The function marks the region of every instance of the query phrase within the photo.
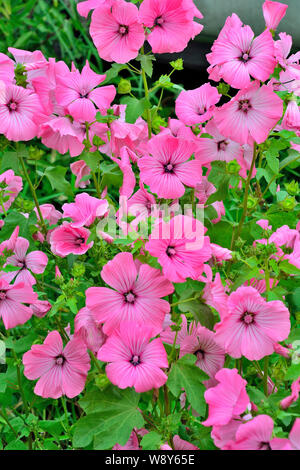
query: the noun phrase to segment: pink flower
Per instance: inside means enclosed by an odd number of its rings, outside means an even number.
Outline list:
[[[7,211],[18,195],[23,188],[22,177],[15,175],[13,170],[8,170],[0,175],[0,179],[2,196],[3,199],[8,198],[3,204],[5,210]],[[0,213],[3,213],[3,209],[0,205]]]
[[[84,160],[79,160],[69,165],[71,166],[70,167],[71,171],[74,175],[76,175],[75,187],[80,188],[84,188],[90,184],[90,180],[83,180],[83,178],[91,173],[91,169],[89,168]]]
[[[156,199],[152,194],[148,193],[143,184],[140,181],[140,189],[129,198],[127,204],[129,214],[136,216],[134,223],[136,225],[141,221],[147,219],[151,215],[152,209],[154,210],[154,206],[156,203]]]
[[[225,425],[214,425],[212,430],[211,432],[211,436],[213,440],[215,445],[219,448],[223,449],[227,444],[235,439],[236,432],[239,427],[242,423],[243,421],[238,417],[237,419],[233,419],[229,421],[230,422]]]
[[[219,425],[227,425],[233,417],[237,417],[245,411],[250,401],[246,391],[246,380],[242,379],[238,373],[237,369],[228,369],[224,368],[216,373],[215,377],[219,384],[207,390],[204,395],[205,399],[209,406],[209,410],[208,419],[201,423],[205,426]]]
[[[52,331],[48,335],[42,345],[33,345],[30,350],[23,355],[24,375],[30,380],[34,380],[39,379],[34,388],[34,393],[45,398],[58,398],[65,394],[68,398],[73,398],[81,393],[84,387],[88,371],[90,368],[90,359],[85,344],[78,338],[74,338],[68,342],[64,349],[60,334],[56,331]]]
[[[166,278],[173,282],[183,282],[189,277],[196,279],[202,274],[204,268],[204,264],[211,256],[211,251],[209,242],[209,238],[204,236],[205,230],[201,222],[188,216],[177,215],[168,222],[161,221],[154,229],[150,236],[145,248],[151,255],[157,257],[159,263],[163,268],[163,273]]]
[[[82,227],[78,228],[72,227],[72,224],[65,222],[62,225],[56,228],[51,232],[50,239],[51,250],[55,255],[63,257],[67,256],[69,254],[81,255],[86,253],[93,245],[93,242],[87,243],[87,241],[90,235],[90,231]]]
[[[75,121],[72,123],[68,117],[60,116],[58,117],[54,116],[40,125],[38,138],[40,137],[43,144],[49,148],[56,149],[59,153],[64,154],[69,151],[72,158],[81,154],[85,148],[83,143],[82,143],[85,137],[85,131],[79,123]]]
[[[87,18],[90,11],[93,10],[99,6],[105,4],[106,6],[112,4],[114,0],[87,0],[83,1],[80,1],[77,5],[77,10],[80,15],[86,18]]]
[[[292,100],[288,102],[287,108],[281,124],[282,128],[285,129],[296,132],[300,131],[300,114],[299,107],[296,101]]]
[[[145,392],[155,388],[159,388],[167,381],[167,376],[160,368],[168,368],[168,362],[167,355],[161,340],[158,338],[149,342],[150,338],[155,334],[151,327],[134,322],[121,322],[118,332],[115,330],[100,349],[97,356],[100,361],[110,362],[106,367],[106,372],[107,376],[112,383],[122,389],[129,387],[134,387],[137,393]]]
[[[215,309],[219,314],[222,320],[227,311],[227,301],[228,297],[226,293],[220,277],[220,273],[217,272],[214,281],[207,282],[203,290],[203,294],[202,296],[205,301],[205,303]]]
[[[269,221],[266,219],[261,219],[256,222],[258,226],[259,225],[263,230],[272,230],[272,226],[270,224],[269,226]]]
[[[159,198],[172,199],[183,196],[185,190],[185,186],[194,187],[200,182],[202,175],[202,167],[200,162],[195,160],[188,161],[195,150],[195,143],[170,136],[158,136],[151,139],[148,144],[148,151],[153,156],[146,156],[139,159],[138,164],[140,171],[140,177],[142,182],[149,185],[151,192],[156,193]]]
[[[286,409],[290,407],[292,404],[298,400],[300,391],[300,377],[294,381],[293,382],[291,386],[291,394],[287,397],[282,400],[281,399],[280,406],[282,409]]]
[[[123,183],[121,187],[119,192],[120,196],[124,196],[128,198],[132,195],[136,184],[136,180],[135,175],[132,169],[129,156],[130,156],[130,152],[128,148],[124,146],[120,151],[120,159],[114,158],[116,157],[111,157],[114,162],[118,164],[123,174]]]
[[[217,104],[221,97],[216,88],[211,86],[209,82],[195,89],[181,92],[176,100],[175,111],[178,118],[186,125],[195,125],[207,121],[212,117],[215,106]]]
[[[32,309],[23,304],[33,304],[37,299],[37,294],[33,292],[32,287],[21,282],[10,286],[4,279],[0,279],[0,318],[1,316],[6,329],[13,328],[18,325],[23,324],[31,318],[32,314]]]
[[[92,312],[96,321],[100,323],[104,322],[103,333],[110,335],[113,331],[123,321],[135,321],[150,325],[160,331],[163,323],[165,314],[170,311],[170,307],[169,302],[160,298],[172,293],[174,289],[171,283],[161,275],[160,271],[145,264],[143,264],[138,267],[134,262],[132,254],[123,252],[118,254],[104,266],[101,272],[102,279],[114,289],[103,287],[92,287],[86,290],[86,305]]]
[[[32,310],[33,315],[34,315],[39,318],[43,318],[48,312],[52,307],[52,305],[47,301],[37,300],[37,301],[30,305],[30,307]]]
[[[14,251],[15,244],[18,238],[19,232],[19,226],[16,226],[11,235],[9,239],[4,241],[0,243],[0,256],[3,256],[5,250],[8,251]]]
[[[219,36],[212,46],[212,52],[206,56],[212,67],[218,66],[218,75],[234,88],[244,88],[250,86],[250,76],[261,81],[266,81],[274,70],[276,63],[274,56],[274,45],[271,33],[267,30],[254,39],[254,33],[249,26],[236,25],[227,28],[226,37]]]
[[[233,99],[216,110],[214,118],[216,124],[219,130],[224,136],[229,137],[233,140],[242,144],[252,144],[254,139],[258,144],[266,140],[270,131],[276,124],[282,115],[283,107],[282,100],[266,85],[260,86],[258,81],[253,81],[247,88],[240,90]]]
[[[238,427],[236,434],[235,440],[228,443],[224,448],[227,450],[277,450],[280,446],[280,444],[288,444],[288,439],[280,439],[276,438],[272,439],[272,435],[274,424],[272,418],[266,415],[260,415],[247,422]]]
[[[274,353],[274,343],[286,339],[290,330],[290,326],[289,311],[281,301],[273,301],[267,302],[258,292],[255,288],[241,286],[234,292],[229,295],[227,306],[227,313],[222,317],[221,322],[215,326],[216,334],[216,340],[225,350],[231,357],[238,358],[244,356],[251,360],[259,360],[268,355]]]
[[[13,266],[19,267],[20,269],[16,271],[12,271],[4,274],[2,272],[2,278],[10,282],[14,279],[14,281],[21,282],[27,285],[32,285],[36,284],[36,278],[30,273],[32,272],[35,274],[39,274],[43,273],[46,267],[48,262],[48,258],[46,254],[41,251],[33,251],[27,254],[29,246],[29,241],[23,237],[19,237],[16,241],[14,249],[14,254],[8,257],[6,263]]]
[[[15,84],[15,69],[18,64],[22,65],[26,76],[27,88],[32,87],[32,82],[35,77],[44,76],[48,67],[48,63],[41,51],[37,50],[33,52],[28,51],[9,47],[8,50],[14,57],[15,61],[11,59],[3,54],[0,54],[0,80],[2,80],[8,84]]]
[[[117,0],[111,5],[101,5],[94,10],[91,21],[90,30],[91,36],[101,58],[110,62],[125,63],[135,58],[145,39],[144,28],[140,22],[138,8],[134,5],[121,0]]]
[[[212,258],[219,264],[223,263],[222,262],[222,261],[226,261],[232,259],[232,254],[231,250],[222,247],[216,244],[212,243],[209,245],[211,246],[212,254]]]
[[[136,451],[140,450],[138,437],[137,434],[136,430],[133,430],[130,435],[129,439],[125,445],[123,446],[119,445],[118,443],[113,446],[112,450],[127,450]]]
[[[74,336],[81,338],[88,348],[95,353],[97,353],[100,347],[104,344],[107,336],[103,333],[101,325],[95,321],[93,316],[91,312],[88,308],[84,307],[79,311],[75,317],[74,324]]]
[[[203,26],[193,21],[194,16],[201,18],[202,16],[191,0],[144,0],[140,7],[140,18],[146,27],[151,29],[151,32],[148,34],[147,39],[154,53],[170,53],[183,51],[187,46],[188,42],[201,32]]]
[[[96,113],[98,108],[101,114],[105,114],[115,96],[116,92],[114,85],[105,86],[100,88],[95,88],[106,79],[106,75],[99,75],[92,71],[87,61],[81,73],[76,69],[61,76],[57,74],[57,79],[56,96],[58,104],[67,108],[76,121],[91,121],[95,119]]]
[[[197,141],[197,151],[195,155],[195,158],[200,160],[202,164],[206,164],[216,160],[225,161],[230,161],[236,159],[242,155],[242,147],[238,143],[231,140],[225,137],[219,132],[214,120],[210,120],[207,124],[205,128],[205,132],[211,135],[214,138],[200,137]]]
[[[274,1],[266,0],[262,6],[264,19],[265,19],[266,27],[274,31],[276,30],[278,25],[285,15],[288,7],[288,5],[278,2]]]
[[[180,343],[180,358],[186,354],[194,354],[197,358],[195,365],[205,372],[211,379],[202,383],[208,387],[215,385],[216,381],[214,379],[216,372],[223,367],[225,359],[225,351],[214,341],[215,334],[211,331],[199,324],[192,322],[190,325],[189,332]]]
[[[290,442],[294,450],[300,450],[300,418],[296,418],[292,429],[289,436]]]
[[[4,82],[0,82],[0,123],[1,133],[4,134],[7,139],[13,141],[27,141],[32,139],[37,136],[38,130],[38,124],[43,114],[43,109],[38,97],[35,93],[22,87],[14,85],[5,85]]]
[[[174,449],[175,450],[183,450],[181,451],[188,450],[198,450],[200,449],[196,446],[187,441],[180,438],[179,435],[174,435],[173,439]],[[164,444],[159,448],[162,450],[173,450],[168,444]]]
[[[72,219],[71,227],[78,228],[85,226],[90,226],[95,220],[97,216],[104,215],[108,210],[108,202],[104,199],[100,199],[93,197],[86,193],[81,193],[76,195],[74,203],[67,203],[62,206],[64,218],[68,217]]]

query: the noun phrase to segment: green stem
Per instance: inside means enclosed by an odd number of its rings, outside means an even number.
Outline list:
[[[70,435],[70,429],[69,422],[68,413],[66,405],[66,401],[65,396],[62,396],[61,399],[62,404],[64,411],[65,417],[66,429],[69,435]]]
[[[17,433],[11,424],[8,419],[0,409],[0,415],[5,421],[9,427],[12,431],[16,438],[18,438],[18,434]]]
[[[22,385],[20,367],[19,360],[14,350],[12,348],[12,351],[14,358],[16,362],[17,374],[18,388],[22,398],[24,410],[27,417],[28,413],[29,415],[29,410],[27,402]]]
[[[164,401],[165,407],[164,405],[165,410],[165,414],[167,417],[170,413],[170,406],[169,399],[168,390],[166,385],[163,386],[164,396]]]
[[[266,188],[262,194],[262,197],[264,197],[264,196],[270,187],[271,185],[278,176],[279,175],[274,175],[269,182]],[[280,168],[280,172],[281,171],[286,167],[292,163],[297,161],[300,157],[300,155],[299,154],[296,158],[290,161],[289,161],[284,165]]]
[[[90,355],[91,358],[96,367],[100,373],[101,374],[103,374],[103,372],[96,357],[95,356],[92,351],[89,351]]]
[[[39,217],[42,229],[45,235],[47,232],[47,228],[44,221],[39,204],[36,193],[35,189],[30,179],[23,157],[20,154],[19,157],[24,175],[27,181],[34,200],[35,204]]]
[[[146,100],[149,101],[149,91],[146,74],[144,69],[143,66],[141,71],[142,73],[142,77],[144,86],[145,96]],[[146,112],[146,116],[148,128],[148,137],[150,140],[152,136],[152,132],[151,115],[150,110],[147,106]],[[142,47],[141,50],[141,54],[145,55],[144,54],[144,47]]]
[[[263,381],[264,393],[267,397],[268,395],[268,372],[269,358],[267,355],[264,359],[264,364]]]
[[[171,307],[177,306],[177,305],[189,302],[197,299],[197,297],[193,297],[191,298],[185,299],[181,301],[176,302],[171,304]]]
[[[243,210],[241,218],[236,231],[235,232],[232,242],[233,242],[232,245],[231,249],[233,249],[235,244],[235,242],[240,235],[246,216],[247,212],[247,205],[249,192],[250,184],[257,154],[257,145],[258,144],[254,143],[253,150],[253,156],[250,168],[246,182],[245,186],[245,190],[243,202]]]

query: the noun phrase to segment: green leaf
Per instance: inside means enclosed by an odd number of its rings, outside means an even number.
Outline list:
[[[117,77],[120,71],[124,69],[128,69],[128,66],[124,64],[120,64],[114,63],[111,68],[106,71],[105,73],[106,77],[104,82],[102,82],[102,85],[110,82],[115,78]]]
[[[86,152],[81,155],[81,158],[85,161],[87,165],[92,171],[96,171],[102,158],[99,152]]]
[[[204,397],[205,388],[202,382],[210,377],[195,365],[196,360],[196,356],[188,354],[181,358],[175,363],[172,366],[168,377],[167,386],[176,398],[181,393],[182,387],[186,391],[187,398],[191,405],[201,416],[205,416],[206,404]]]
[[[5,219],[5,224],[2,228],[0,232],[0,241],[7,240],[11,235],[14,229],[19,225],[19,235],[29,240],[31,246],[35,246],[32,240],[32,233],[30,227],[35,229],[35,225],[37,222],[37,218],[35,212],[31,213],[28,218],[18,212],[13,210],[8,215]]]
[[[154,55],[152,54],[148,55],[139,55],[136,60],[140,61],[141,62],[141,66],[144,70],[147,75],[151,78],[153,73],[153,61],[155,61],[156,60]]]
[[[45,175],[48,179],[50,183],[53,190],[58,190],[56,191],[61,192],[68,196],[72,196],[73,194],[72,188],[70,183],[65,179],[66,171],[67,173],[67,168],[62,166],[57,165],[59,166],[52,167],[48,167],[45,171]]]
[[[144,435],[141,441],[141,445],[144,451],[145,450],[155,450],[159,448],[162,441],[163,440],[161,435],[160,435],[154,431],[152,431]]]
[[[300,363],[298,364],[294,364],[289,367],[287,371],[285,376],[285,380],[297,380],[300,376]]]
[[[126,96],[121,99],[121,103],[127,105],[126,110],[126,121],[129,123],[135,123],[138,118],[142,115],[145,109],[149,109],[150,106],[149,101],[144,98],[140,100],[134,97],[128,96]]]
[[[5,450],[28,450],[26,445],[25,444],[25,443],[20,440],[12,440],[5,448]]]
[[[287,274],[291,274],[300,275],[300,269],[298,268],[294,265],[290,263],[289,262],[288,260],[284,260],[279,263],[279,267],[281,271],[285,272]]]
[[[138,408],[140,395],[131,389],[121,390],[114,387],[110,387],[101,394],[99,390],[88,393],[80,402],[81,407],[83,408],[87,415],[79,420],[76,425],[73,440],[74,447],[86,447],[94,438],[94,448],[98,450],[108,449],[117,443],[124,445],[128,441],[131,432],[134,427],[139,428],[143,426],[144,420]]]
[[[16,152],[5,152],[1,157],[1,164],[0,171],[3,172],[8,169],[12,169],[15,173],[19,173],[19,163],[18,156]]]
[[[206,304],[202,303],[200,299],[197,299],[186,302],[178,304],[178,309],[182,312],[191,312],[193,315],[196,321],[201,323],[201,325],[206,327],[212,330],[214,323],[214,317],[211,309]],[[195,293],[192,289],[185,288],[183,292],[180,297],[180,301],[193,297]]]

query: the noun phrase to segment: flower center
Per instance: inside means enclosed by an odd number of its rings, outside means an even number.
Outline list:
[[[134,295],[131,291],[129,292],[125,294],[124,293],[125,301],[128,303],[134,303],[136,298],[135,293]]]
[[[126,25],[120,25],[119,28],[119,33],[123,36],[128,34],[129,30],[128,26]]]
[[[140,364],[141,363],[140,359],[138,355],[133,355],[130,361],[130,363],[134,366],[136,366]]]
[[[197,357],[198,360],[200,360],[204,359],[205,353],[206,352],[201,349],[200,349],[198,350],[194,353]]]
[[[243,99],[245,100],[240,100],[238,103],[239,107],[238,105],[239,110],[244,111],[242,112],[247,113],[252,107],[249,100],[247,99]]]
[[[160,16],[156,18],[154,22],[154,26],[162,26],[163,22],[164,24],[164,19]]]
[[[261,442],[260,446],[260,450],[272,450],[269,442]]]
[[[245,52],[247,53],[243,53],[243,54],[240,58],[241,61],[245,63],[249,60],[250,60],[249,52]]]
[[[58,355],[55,359],[56,364],[59,365],[63,365],[65,361],[65,357],[61,354],[62,355]]]
[[[205,106],[203,107],[199,107],[197,113],[198,115],[202,115],[206,113],[207,112],[207,108]]]
[[[17,103],[15,103],[15,102],[11,100],[8,104],[7,102],[7,106],[10,111],[16,111],[17,109]]]
[[[169,163],[165,165],[164,164],[164,169],[165,173],[173,173],[174,167],[174,165],[170,163]]]
[[[80,98],[88,98],[89,93],[90,92],[85,89],[82,89],[80,93]]]
[[[221,141],[217,143],[218,151],[226,151],[226,150],[228,143],[224,140]]]
[[[255,315],[256,314],[252,313],[246,311],[242,316],[241,320],[248,325],[254,322],[254,319]]]
[[[80,245],[84,243],[85,241],[86,240],[82,237],[78,237],[77,239],[76,237],[75,244],[76,245]]]
[[[0,291],[0,300],[5,300],[6,298],[6,292],[2,291]]]
[[[168,246],[166,252],[166,254],[170,257],[174,256],[176,253],[175,248],[172,246]]]

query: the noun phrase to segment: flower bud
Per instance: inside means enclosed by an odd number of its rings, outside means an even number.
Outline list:
[[[236,160],[232,160],[232,161],[227,162],[226,167],[226,172],[229,174],[238,174],[241,168],[241,167]]]
[[[125,79],[121,79],[118,85],[118,93],[121,94],[127,94],[131,92],[131,83],[130,81]]]

